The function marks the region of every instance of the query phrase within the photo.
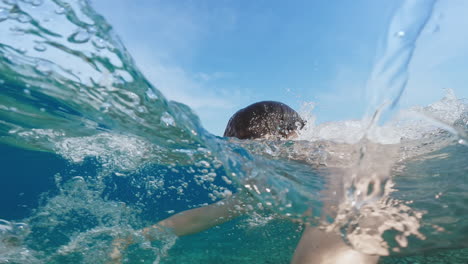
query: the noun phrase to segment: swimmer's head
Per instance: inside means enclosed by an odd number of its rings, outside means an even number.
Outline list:
[[[241,139],[253,139],[273,137],[280,138],[289,138],[293,135],[296,135],[296,131],[302,128],[305,123],[296,111],[283,103],[271,101],[261,101],[248,106],[236,112],[230,119],[225,130],[224,135],[226,137],[235,137]]]

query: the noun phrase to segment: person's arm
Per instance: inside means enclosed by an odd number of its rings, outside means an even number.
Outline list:
[[[379,256],[366,255],[353,249],[344,243],[340,235],[333,232],[327,232],[315,227],[306,227],[303,233],[300,241],[295,251],[291,264],[333,264],[350,263],[371,264],[375,264],[379,261]]]
[[[156,224],[141,230],[143,236],[150,241],[158,240],[158,234],[165,231],[164,229],[168,229],[178,236],[184,236],[200,232],[221,224],[240,216],[245,213],[247,209],[241,194],[235,194],[230,197],[213,204],[206,206],[188,210],[176,214],[159,222]],[[118,238],[113,241],[113,250],[110,255],[110,256],[113,261],[112,263],[120,263],[121,255],[121,251],[125,249],[134,242],[132,237],[125,238]]]
[[[185,236],[203,231],[231,220],[245,213],[245,206],[242,200],[240,200],[237,194],[216,203],[210,205],[181,212],[170,217],[142,230],[143,234],[148,240],[155,240],[151,235],[151,231],[155,228],[159,230],[163,227],[170,229],[176,236]]]

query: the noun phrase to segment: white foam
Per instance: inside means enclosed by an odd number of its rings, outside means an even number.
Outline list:
[[[381,126],[375,124],[371,126],[367,120],[352,120],[333,122],[329,122],[315,125],[313,116],[308,117],[308,124],[304,130],[300,132],[298,140],[316,141],[323,140],[341,143],[356,144],[365,137],[369,140],[375,143],[386,144],[396,144],[400,143],[402,139],[409,140],[414,140],[421,139],[425,134],[432,133],[440,129],[448,131],[452,133],[457,133],[453,126],[454,122],[461,118],[468,110],[467,104],[463,100],[457,99],[453,91],[448,88],[446,94],[441,100],[429,105],[425,107],[415,107],[401,111],[390,121]]]
[[[111,167],[121,171],[129,171],[135,169],[146,161],[156,159],[158,151],[158,147],[140,138],[108,133],[102,133],[94,136],[66,138],[56,143],[56,152],[72,162],[79,163],[83,161],[87,157],[95,157],[107,167]]]

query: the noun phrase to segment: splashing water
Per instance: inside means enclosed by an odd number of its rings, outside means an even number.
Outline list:
[[[296,141],[243,141],[213,137],[202,128],[197,118],[187,106],[169,101],[141,75],[124,47],[104,19],[91,9],[87,1],[78,0],[54,1],[4,1],[0,3],[0,141],[15,147],[52,152],[62,156],[74,166],[89,166],[95,168],[95,173],[55,175],[56,189],[45,196],[40,206],[27,218],[17,222],[0,221],[0,262],[39,263],[104,263],[108,260],[112,239],[132,234],[138,246],[129,249],[127,261],[136,255],[139,259],[160,262],[177,240],[173,234],[161,233],[158,243],[149,243],[137,230],[177,211],[206,204],[229,196],[240,189],[244,189],[256,198],[256,207],[265,207],[278,214],[340,232],[348,244],[365,253],[384,255],[402,253],[419,253],[429,249],[468,246],[463,230],[467,228],[467,148],[468,114],[467,105],[449,90],[442,100],[431,105],[393,113],[408,80],[408,69],[419,35],[433,12],[435,1],[408,1],[395,16],[389,30],[383,55],[376,65],[368,85],[373,91],[370,110],[380,109],[371,121],[348,121],[315,125],[311,119]],[[270,216],[262,218],[254,214],[248,226],[261,226],[272,220]],[[379,116],[390,115],[393,119],[379,126]]]

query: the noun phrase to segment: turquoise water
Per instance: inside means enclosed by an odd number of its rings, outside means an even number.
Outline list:
[[[304,222],[342,233],[345,243],[365,253],[382,255],[381,263],[466,263],[468,221],[467,146],[468,114],[466,101],[458,98],[449,90],[444,98],[430,105],[400,111],[395,107],[404,91],[415,42],[433,13],[434,1],[408,3],[397,12],[389,30],[385,49],[370,78],[369,118],[315,125],[307,112],[302,114],[311,121],[295,141],[242,141],[217,137],[204,130],[195,114],[185,105],[167,100],[138,70],[124,46],[102,17],[94,12],[87,1],[23,1],[5,0],[0,3],[0,135],[2,159],[2,205],[0,227],[0,263],[107,263],[113,239],[131,235],[137,242],[124,253],[124,263],[221,263],[288,263],[299,239]],[[159,233],[160,239],[150,244],[137,231],[177,212],[218,201],[240,190],[248,192],[255,198],[249,214],[235,221],[189,237],[178,238],[169,233]]]

